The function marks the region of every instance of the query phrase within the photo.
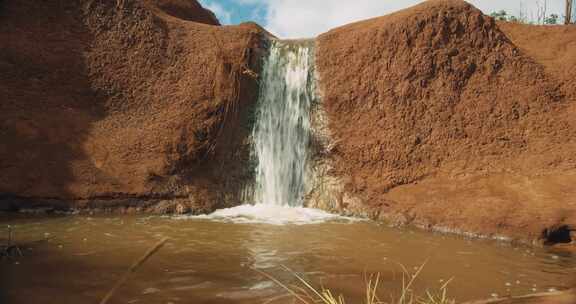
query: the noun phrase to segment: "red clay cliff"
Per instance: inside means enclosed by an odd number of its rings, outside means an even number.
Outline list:
[[[317,37],[317,67],[321,94],[335,145],[328,156],[335,165],[330,174],[342,179],[346,194],[359,198],[365,215],[399,224],[414,224],[432,229],[462,231],[524,239],[564,237],[576,224],[576,26],[533,26],[498,22],[459,0],[432,0],[397,13],[340,27]],[[258,90],[257,74],[264,51],[266,32],[254,24],[221,27],[216,17],[193,0],[127,0],[37,1],[0,1],[0,210],[44,207],[57,208],[120,208],[146,211],[202,213],[242,203],[240,192],[253,178],[249,163],[249,119]],[[335,204],[334,211],[346,211],[350,206]]]
[[[576,109],[574,77],[576,73],[576,26],[535,26],[503,23],[499,24],[466,2],[454,0],[433,0],[397,13],[341,27],[320,36],[317,63],[324,102],[336,144],[331,156],[335,162],[334,175],[344,177],[347,192],[354,194],[369,206],[373,217],[391,220],[400,224],[410,223],[433,229],[473,232],[488,235],[535,239],[557,230],[576,225]]]
[[[202,212],[237,203],[233,198],[251,174],[242,164],[249,155],[244,140],[249,131],[242,123],[258,89],[252,71],[258,67],[262,30],[255,24],[220,27],[214,14],[204,9],[195,0],[49,1],[3,1],[0,5],[0,137],[0,209],[31,207],[91,208],[132,207],[144,210],[153,206],[162,209]]]

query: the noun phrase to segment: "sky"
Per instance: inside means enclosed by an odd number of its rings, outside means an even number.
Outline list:
[[[259,24],[275,35],[281,38],[303,38],[316,36],[333,28],[352,22],[383,15],[423,2],[423,0],[200,0],[203,6],[211,10],[215,13],[222,24],[236,24],[247,21],[253,21]],[[513,15],[519,15],[521,7],[527,14],[528,18],[535,17],[538,5],[542,6],[546,1],[548,15],[553,13],[563,16],[564,0],[466,0],[488,14],[500,10],[505,10]]]

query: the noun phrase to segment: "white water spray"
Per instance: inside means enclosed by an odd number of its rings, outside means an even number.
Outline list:
[[[307,190],[307,180],[311,131],[310,116],[311,106],[316,97],[315,89],[313,41],[272,41],[270,51],[263,67],[260,79],[260,91],[255,118],[253,155],[257,162],[255,182],[253,190],[253,203],[227,209],[218,210],[210,215],[197,216],[193,218],[238,223],[295,224],[310,224],[319,223],[329,220],[340,220],[353,221],[352,219],[330,214],[323,211],[303,207],[304,199]]]
[[[307,184],[306,180],[310,134],[310,108],[315,96],[313,65],[313,50],[310,42],[284,42],[274,41],[271,46],[269,56],[263,67],[256,119],[256,123],[253,134],[254,142],[254,152],[257,162],[254,198],[256,203],[281,206],[302,206]]]

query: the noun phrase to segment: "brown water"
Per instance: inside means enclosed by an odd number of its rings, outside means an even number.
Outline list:
[[[32,243],[32,249],[25,249],[25,256],[17,259],[0,261],[0,304],[67,303],[98,303],[129,266],[161,238],[170,237],[170,242],[142,266],[114,296],[112,303],[262,303],[285,292],[252,269],[265,271],[286,283],[295,283],[293,275],[281,269],[282,264],[312,281],[346,295],[350,303],[360,303],[364,286],[364,273],[381,273],[384,280],[381,290],[384,298],[397,289],[401,276],[399,262],[410,270],[428,261],[415,286],[417,292],[435,288],[450,278],[449,294],[460,301],[509,294],[517,295],[569,287],[576,262],[573,254],[526,247],[516,247],[502,242],[464,239],[460,237],[389,228],[372,222],[353,222],[342,219],[333,219],[323,223],[303,225],[275,225],[252,223],[228,223],[205,219],[179,219],[164,217],[94,217],[78,216],[56,217],[12,217],[0,219],[2,225],[13,224],[18,242],[29,243],[47,236],[54,237],[49,242]]]

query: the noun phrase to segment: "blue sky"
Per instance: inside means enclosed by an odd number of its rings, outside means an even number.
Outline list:
[[[268,6],[265,1],[235,0],[200,0],[199,2],[205,7],[210,9],[215,12],[221,23],[226,24],[238,24],[244,22],[251,21],[256,22],[262,25],[265,23]]]
[[[414,5],[424,0],[200,0],[203,6],[212,10],[223,24],[236,24],[247,21],[254,21],[281,38],[295,38],[312,37],[336,27],[352,22],[383,15]],[[521,9],[530,18],[535,19],[537,12],[537,7],[542,7],[546,3],[547,15],[552,13],[563,15],[564,0],[467,0],[488,14],[494,11],[503,9],[517,16]]]

